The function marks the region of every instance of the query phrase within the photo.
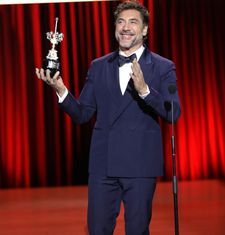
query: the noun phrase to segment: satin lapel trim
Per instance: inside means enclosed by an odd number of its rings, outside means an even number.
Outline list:
[[[121,103],[122,94],[121,93],[119,82],[119,73],[118,58],[116,58],[112,61],[107,63],[108,68],[107,66],[107,84],[109,92],[114,102],[118,105]]]
[[[152,70],[153,66],[151,55],[150,51],[146,48],[141,57],[139,61],[139,63],[141,67],[141,69],[143,73],[145,80],[146,83],[151,84],[151,80],[153,72]]]

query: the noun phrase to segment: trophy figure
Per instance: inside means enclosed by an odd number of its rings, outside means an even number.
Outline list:
[[[49,39],[52,45],[52,47],[51,49],[46,57],[43,62],[43,67],[45,70],[48,69],[50,70],[50,74],[52,78],[56,72],[59,71],[60,67],[60,64],[58,59],[57,52],[55,49],[55,46],[60,42],[63,40],[63,36],[65,36],[61,33],[58,33],[57,31],[57,27],[58,19],[56,16],[55,21],[55,29],[54,34],[52,31],[46,33],[48,41]]]

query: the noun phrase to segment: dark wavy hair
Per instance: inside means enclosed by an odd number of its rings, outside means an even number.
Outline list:
[[[118,16],[122,11],[127,10],[133,9],[139,11],[141,15],[143,22],[144,25],[147,26],[149,25],[149,14],[147,9],[137,1],[133,0],[134,1],[130,0],[131,1],[125,1],[119,4],[116,9],[114,13],[114,19],[116,24],[116,22],[118,18]]]

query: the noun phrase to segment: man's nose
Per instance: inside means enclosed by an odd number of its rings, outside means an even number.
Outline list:
[[[128,30],[130,29],[130,25],[129,22],[125,22],[123,26],[123,30],[127,31]]]

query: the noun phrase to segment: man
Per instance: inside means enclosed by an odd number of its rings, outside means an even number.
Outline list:
[[[88,72],[87,79],[79,98],[75,99],[65,86],[58,72],[51,78],[48,69],[45,76],[44,70],[35,69],[37,76],[51,86],[58,94],[61,109],[70,115],[74,122],[79,123],[87,122],[93,114],[97,113],[96,121],[93,132],[90,151],[89,171],[88,226],[90,235],[112,235],[115,227],[121,201],[124,203],[125,213],[125,225],[126,235],[148,235],[151,216],[152,201],[156,183],[156,177],[163,174],[163,163],[161,134],[159,122],[160,117],[170,122],[172,116],[171,111],[165,104],[173,100],[174,111],[173,116],[175,122],[180,114],[179,98],[176,89],[176,77],[174,63],[148,50],[143,44],[148,32],[149,16],[145,7],[136,2],[129,1],[119,4],[115,12],[115,35],[119,45],[119,50],[93,61]]]

